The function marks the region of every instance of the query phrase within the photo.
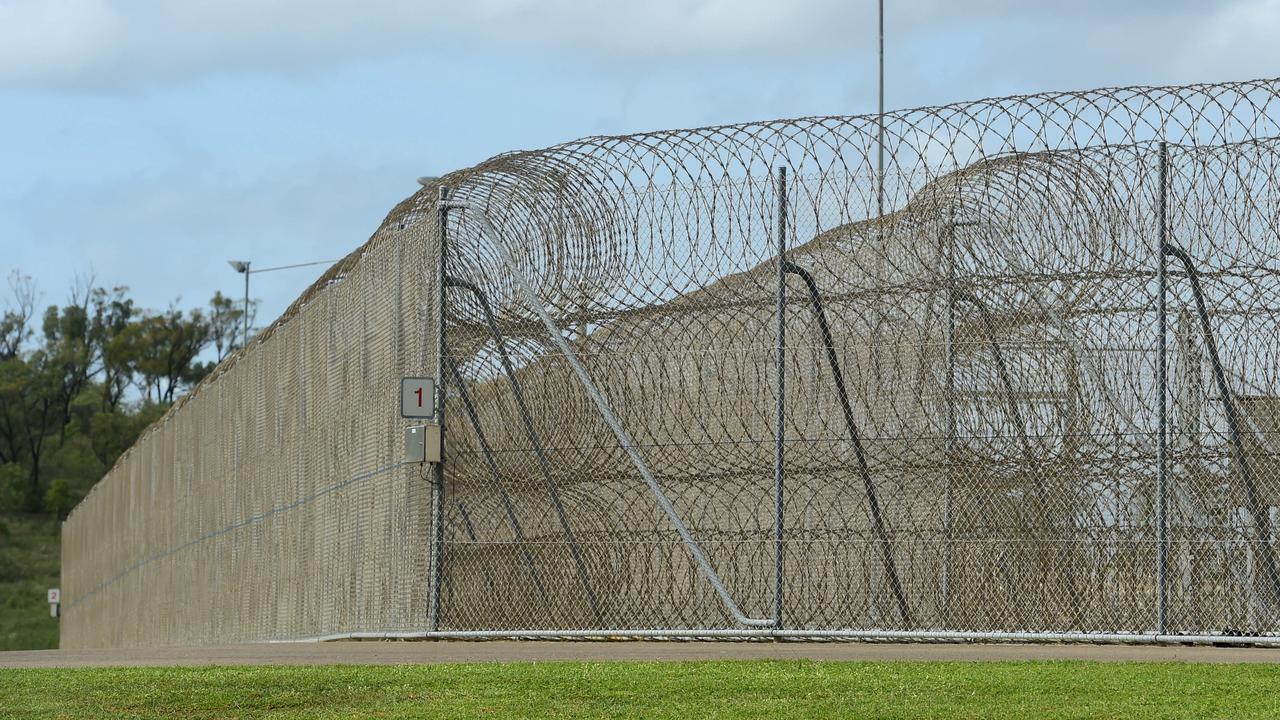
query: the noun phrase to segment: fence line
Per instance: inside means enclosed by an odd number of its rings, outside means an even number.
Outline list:
[[[64,593],[64,644],[164,644],[323,637],[635,636],[1278,641],[1280,624],[1274,529],[1280,493],[1280,227],[1280,80],[1118,89],[1001,98],[885,114],[884,195],[877,190],[878,117],[825,117],[585,139],[542,150],[509,153],[444,177],[394,208],[369,244],[331,271],[247,350],[234,356],[138,441],[64,525]],[[429,473],[402,465],[395,391],[399,377],[435,375],[446,436],[444,462]],[[371,467],[383,469],[343,493],[322,491]]]

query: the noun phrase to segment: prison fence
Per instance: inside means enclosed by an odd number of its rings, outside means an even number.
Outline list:
[[[829,117],[589,139],[537,151],[510,153],[445,177],[395,208],[370,242],[328,274],[284,316],[149,431],[76,510],[64,528],[64,644],[142,644],[364,636],[578,636],[1038,638],[1268,642],[1280,639],[1280,584],[1275,533],[1280,495],[1280,194],[1280,80],[1043,94],[859,117]],[[446,437],[443,463],[405,464],[399,444],[398,377],[435,374]]]

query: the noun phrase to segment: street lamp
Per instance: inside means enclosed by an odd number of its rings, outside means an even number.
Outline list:
[[[249,329],[249,281],[251,272],[249,261],[229,260],[228,263],[235,271],[244,275],[244,284],[245,288],[244,295],[243,322],[242,347],[247,346],[247,341]]]
[[[251,274],[334,263],[336,260],[319,261],[256,269],[251,269],[251,261],[228,260],[228,264],[238,273],[242,273],[245,278],[245,285],[243,319],[243,332],[242,347],[247,345],[249,330],[249,278]]]

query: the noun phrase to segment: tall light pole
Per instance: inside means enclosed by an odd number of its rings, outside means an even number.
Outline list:
[[[318,261],[257,269],[251,269],[251,261],[229,260],[228,263],[235,271],[244,275],[245,284],[243,314],[243,333],[241,347],[247,346],[249,331],[249,305],[250,301],[249,288],[250,275],[254,273],[261,273],[326,264],[333,264],[337,260]]]
[[[243,322],[242,347],[247,344],[249,315],[249,283],[251,271],[249,261],[229,260],[228,263],[235,271],[244,274],[244,303],[242,315]]]
[[[884,115],[884,0],[878,1],[879,47],[879,78],[878,101],[878,143],[877,166],[877,218],[884,217],[884,184],[885,180],[884,161],[884,134],[885,130]]]

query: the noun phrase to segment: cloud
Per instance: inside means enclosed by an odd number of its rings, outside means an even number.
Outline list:
[[[598,58],[658,58],[831,48],[840,42],[839,28],[849,28],[850,10],[838,0],[807,0],[804,8],[763,0],[651,0],[647,2],[581,2],[573,0],[480,0],[458,3],[439,0],[222,0],[213,3],[188,0],[0,0],[0,81],[95,83],[126,79],[160,79],[244,67],[271,70],[327,66],[336,61],[406,49],[464,45],[471,51],[519,49],[579,53]]]
[[[569,0],[217,0],[0,0],[0,81],[87,84],[171,79],[231,69],[288,70],[326,67],[345,60],[407,50],[462,46],[471,53],[522,51],[569,54],[594,62],[677,62],[697,58],[789,60],[822,57],[846,59],[875,47],[875,3],[843,0],[618,0],[607,2]],[[889,2],[887,12],[891,45],[917,33],[1019,25],[1030,38],[1055,38],[1058,26],[1134,30],[1123,43],[1133,47],[1198,47],[1209,62],[1249,52],[1264,57],[1271,42],[1258,28],[1274,28],[1278,9],[1275,0],[1238,0],[1219,5],[1180,0],[1119,3],[1090,0],[1075,2],[999,0],[918,0],[905,3]],[[1167,18],[1186,18],[1179,38],[1151,38],[1140,33],[1143,24],[1167,24]],[[1250,43],[1230,42],[1232,28],[1243,29]],[[1034,54],[1018,62],[1034,64]]]
[[[120,17],[108,0],[0,0],[0,78],[33,79],[81,74],[113,53],[119,45],[124,28]]]
[[[646,71],[659,64],[676,68],[701,62],[767,63],[798,68],[818,62],[866,64],[875,48],[875,0],[608,0],[197,0],[0,0],[0,84],[93,88],[187,81],[194,77],[245,70],[270,73],[323,72],[345,62],[407,52],[507,57],[529,53],[565,57],[584,64],[624,64]],[[891,76],[905,68],[921,68],[920,75],[900,75],[895,79],[929,85],[931,75],[979,74],[1011,79],[1004,85],[1021,89],[1033,78],[1039,87],[1249,77],[1275,73],[1273,39],[1280,28],[1280,0],[1232,0],[1215,4],[1192,0],[1078,1],[1042,0],[888,0],[886,9]],[[961,36],[990,38],[991,48],[972,48],[957,40]],[[930,51],[925,42],[956,45],[963,54]]]
[[[1165,48],[1165,52],[1172,54],[1185,66],[1194,61],[1217,75],[1233,73],[1241,65],[1258,67],[1267,74],[1279,74],[1275,44],[1280,36],[1280,0],[1257,0],[1252,2],[1232,3],[1187,34],[1188,47],[1185,52],[1177,52],[1176,46]]]

